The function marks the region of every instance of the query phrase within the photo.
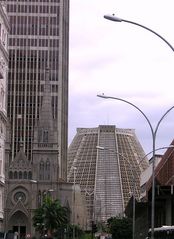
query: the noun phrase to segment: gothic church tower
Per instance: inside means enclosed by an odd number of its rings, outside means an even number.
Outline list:
[[[33,179],[38,182],[49,182],[51,187],[53,182],[57,182],[59,179],[59,170],[58,153],[57,131],[57,127],[56,120],[53,119],[52,109],[51,92],[51,87],[49,77],[49,69],[46,69],[44,94],[42,100],[42,106],[41,108],[38,122],[36,122],[34,130],[34,135],[32,155],[33,155]]]
[[[4,227],[5,231],[10,230],[14,232],[17,231],[19,235],[19,239],[24,238],[28,235],[33,236],[35,233],[32,223],[33,211],[41,205],[45,196],[49,194],[54,199],[59,198],[62,204],[67,206],[71,205],[72,199],[72,183],[67,183],[62,179],[59,178],[58,146],[59,147],[57,140],[57,126],[56,122],[53,118],[52,112],[51,87],[49,76],[49,69],[46,69],[45,76],[45,81],[41,107],[38,121],[35,123],[33,139],[32,156],[32,161],[28,160],[24,152],[24,144],[21,142],[19,151],[16,155],[14,159],[12,158],[9,149],[6,150],[6,174],[5,197],[5,216]]]

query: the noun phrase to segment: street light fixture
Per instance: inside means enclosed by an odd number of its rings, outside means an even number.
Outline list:
[[[38,181],[33,179],[31,179],[30,182],[33,183],[38,183]]]
[[[152,197],[151,214],[151,239],[154,239],[154,224],[155,206],[155,154],[156,148],[155,150],[156,138],[157,132],[160,125],[162,121],[165,117],[174,107],[174,106],[171,107],[165,112],[157,123],[156,127],[154,129],[149,119],[143,111],[138,107],[134,104],[128,101],[121,98],[120,98],[109,96],[103,95],[105,94],[99,95],[99,94],[96,96],[106,99],[112,99],[116,100],[121,101],[130,105],[137,109],[143,116],[146,120],[150,128],[150,129],[152,136]]]
[[[158,37],[162,39],[172,50],[173,51],[174,51],[174,47],[163,37],[159,34],[153,30],[143,25],[133,21],[123,19],[116,16],[114,14],[110,15],[106,14],[108,15],[104,15],[104,17],[105,19],[117,22],[124,22],[139,26],[140,27],[145,29],[156,35]]]

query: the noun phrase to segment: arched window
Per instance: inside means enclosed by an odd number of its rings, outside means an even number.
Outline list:
[[[32,179],[32,172],[30,170],[28,173],[28,179]]]
[[[39,166],[39,178],[40,180],[44,180],[44,163],[42,159]]]
[[[43,130],[39,129],[38,134],[38,141],[41,142],[42,142],[42,131]]]
[[[43,142],[47,143],[48,141],[48,130],[44,130],[43,133]]]
[[[13,172],[11,170],[9,173],[9,179],[13,179]]]
[[[27,173],[28,172],[24,171],[24,179],[27,179]]]
[[[45,178],[46,180],[50,180],[50,164],[49,159],[47,159],[45,167]]]
[[[14,173],[14,179],[18,179],[18,174],[16,170]]]
[[[0,135],[3,135],[3,126],[1,122],[0,125]]]
[[[44,190],[42,193],[42,205],[44,201],[47,196],[47,191]]]
[[[41,205],[41,191],[39,189],[38,196],[38,207],[42,206]]]
[[[4,97],[5,93],[3,87],[4,86],[1,86],[0,95],[0,108],[3,108],[4,106]]]
[[[20,170],[19,175],[19,179],[20,179],[24,178],[22,176],[22,172]]]
[[[47,196],[51,198],[51,196],[52,196],[50,191],[48,191],[47,194]]]

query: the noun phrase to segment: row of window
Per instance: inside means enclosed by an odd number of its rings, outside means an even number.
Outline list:
[[[35,27],[28,27],[28,28],[25,26],[21,28],[20,27],[16,27],[16,25],[14,24],[12,24],[11,30],[10,34],[17,35],[33,35],[38,36],[36,35],[41,36],[56,36],[54,35],[58,36],[59,34],[59,30],[58,32],[59,28],[58,27],[50,29],[45,24],[45,27],[44,28],[40,26],[37,27],[40,29],[38,29]]]
[[[32,55],[31,52],[27,51],[23,52],[25,53],[22,53],[26,55],[19,55],[21,54],[14,56],[16,55],[11,56],[10,54],[10,62],[11,60],[10,64],[11,64],[16,61],[19,62],[34,62],[39,61],[37,62],[42,62],[43,65],[43,62],[48,62],[48,57],[50,62],[56,62],[56,61],[58,62],[59,55],[59,51],[58,50],[54,50],[50,49],[52,50],[47,51],[49,50],[45,51],[47,52],[41,51],[41,54],[37,56]],[[27,54],[27,58],[26,56]],[[37,55],[37,52],[36,53]]]
[[[15,69],[15,73],[12,68],[9,72],[9,77],[8,81],[11,82],[9,81],[13,82],[14,80],[14,78],[20,81],[24,81],[24,79],[28,81],[30,82],[28,83],[34,82],[36,84],[38,78],[40,81],[38,83],[39,85],[41,80],[44,82],[45,78],[45,71],[42,67],[42,69],[38,69],[38,71],[37,71],[33,69],[33,70],[30,68],[28,67],[32,65],[30,63],[28,66],[27,64],[28,70],[27,68],[28,72],[25,72],[24,69],[19,70]],[[56,68],[56,70],[52,70],[51,68],[49,79],[50,77],[50,81],[58,81],[58,73]],[[12,76],[13,73],[13,78]],[[56,84],[55,82],[54,84]],[[45,64],[46,66],[46,63]]]
[[[57,47],[58,49],[59,45],[59,40],[57,39],[38,39],[40,38],[34,39],[18,38],[19,39],[13,38],[9,38],[9,45],[12,46],[24,46],[41,47],[48,47],[48,46],[52,48],[53,47]]]
[[[33,0],[29,2],[36,3],[49,3],[47,2],[52,3],[58,3],[61,1],[59,0]],[[20,3],[26,4],[26,0],[18,0],[19,4]],[[13,0],[6,0],[8,4],[9,1],[11,4],[13,1],[15,5],[16,4],[16,0],[11,1]]]
[[[31,180],[32,178],[32,173],[30,170],[29,172],[25,171],[24,172],[20,171],[9,171],[9,179],[27,179]]]
[[[20,15],[21,16],[15,15],[10,16],[10,19],[13,24],[17,23],[15,24],[19,25],[17,24],[26,24],[24,25],[32,24],[36,25],[37,24],[48,24],[48,21],[50,25],[58,25],[59,21],[58,16],[54,14],[55,15],[49,15],[49,18],[48,15],[44,16],[42,15],[36,14],[34,15],[28,16],[28,17]]]
[[[58,13],[59,11],[59,6],[55,5],[38,5],[40,4],[34,5],[35,4],[30,5],[24,4],[26,5],[20,4],[22,5],[13,4],[15,5],[12,4],[8,5],[7,10],[7,11],[11,13],[15,12],[22,13],[49,13],[53,14],[54,13]]]
[[[19,108],[23,108],[25,106],[24,102],[23,104],[18,103],[17,107],[16,105],[15,108],[15,109],[19,109],[22,110]],[[33,108],[34,110],[35,108],[35,103],[31,102],[32,103],[27,103],[28,108]],[[56,108],[57,106],[57,102],[54,104],[52,104],[52,109]],[[13,110],[13,105],[8,104],[8,106],[12,108]],[[32,112],[30,111],[28,111],[30,110],[28,109],[27,113],[28,112]],[[23,111],[24,113],[24,109],[22,109]],[[28,118],[28,116],[25,117]],[[19,120],[18,116],[17,117]],[[39,107],[39,104],[38,105]]]
[[[39,179],[42,180],[49,180],[50,178],[50,163],[48,160],[45,164],[43,161],[40,163],[39,174]],[[32,172],[30,171],[26,172],[28,171],[9,171],[9,179],[15,179],[13,180],[22,179],[26,179],[31,180],[32,178]]]
[[[35,113],[34,111],[30,114],[27,114],[26,119],[27,119],[27,123],[31,123],[29,122],[34,120],[33,119],[39,118],[39,113],[37,113],[37,117],[36,118]],[[13,116],[14,108],[9,106],[8,113],[10,115],[11,123],[13,120]],[[53,119],[57,119],[57,109],[55,105],[53,108],[52,106],[52,109]],[[16,111],[17,114],[19,115],[25,112],[23,111],[25,110],[20,109],[22,108],[15,107]],[[27,126],[27,129],[31,127]],[[34,109],[34,107],[32,108]],[[32,128],[33,130],[33,127]]]
[[[38,86],[35,84],[24,84],[26,83],[21,81],[20,84],[10,84],[9,88],[9,92],[10,90],[15,88],[15,94],[16,96],[19,95],[20,97],[22,90],[25,91],[26,87],[29,92],[36,91],[36,89],[38,94]],[[58,92],[58,85],[51,85],[51,92]],[[2,101],[3,103],[4,95],[4,91],[0,91],[0,106]],[[44,85],[40,85],[39,90],[40,92],[44,92],[45,85],[44,87]],[[32,102],[33,101],[33,97],[31,97]],[[17,94],[17,92],[18,92],[20,93]],[[23,98],[25,98],[24,95]],[[30,96],[30,93],[29,94]],[[21,102],[20,103],[21,105]]]
[[[29,105],[29,107],[34,106],[35,102],[36,102],[36,98],[33,98],[33,96],[27,96],[26,100],[25,97],[26,96],[23,96],[22,94],[16,97],[16,101],[17,101],[15,107],[18,106],[24,107],[24,106],[28,107]],[[57,96],[52,96],[52,104],[53,108],[56,103],[57,106],[58,98]],[[42,95],[41,97],[40,95],[38,98],[37,96],[38,104],[37,104],[39,108],[43,99]],[[8,101],[10,101],[10,98],[8,98]],[[16,92],[15,95],[16,96]],[[25,102],[26,101],[26,104]]]
[[[51,58],[59,57],[59,52],[58,50],[54,51],[56,50],[40,49],[40,48],[37,50],[31,50],[26,48],[24,49],[16,49],[15,51],[12,49],[9,50],[9,56],[13,61],[16,58],[20,60],[20,59],[25,60],[27,61],[29,57],[37,59],[40,61],[46,60],[47,62],[49,56],[51,61]]]

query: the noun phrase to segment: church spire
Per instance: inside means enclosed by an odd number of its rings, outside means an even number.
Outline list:
[[[57,128],[55,128],[55,120],[53,119],[52,106],[51,86],[50,81],[50,71],[49,67],[47,67],[45,73],[45,82],[43,95],[42,100],[42,102],[40,110],[39,119],[36,125],[35,124],[34,137],[34,142],[41,143],[46,143],[51,144],[57,142]]]
[[[51,89],[50,80],[50,69],[47,67],[45,75],[45,80],[44,91],[42,100],[42,104],[39,117],[39,123],[40,127],[51,130],[53,129],[53,122],[52,105]]]

